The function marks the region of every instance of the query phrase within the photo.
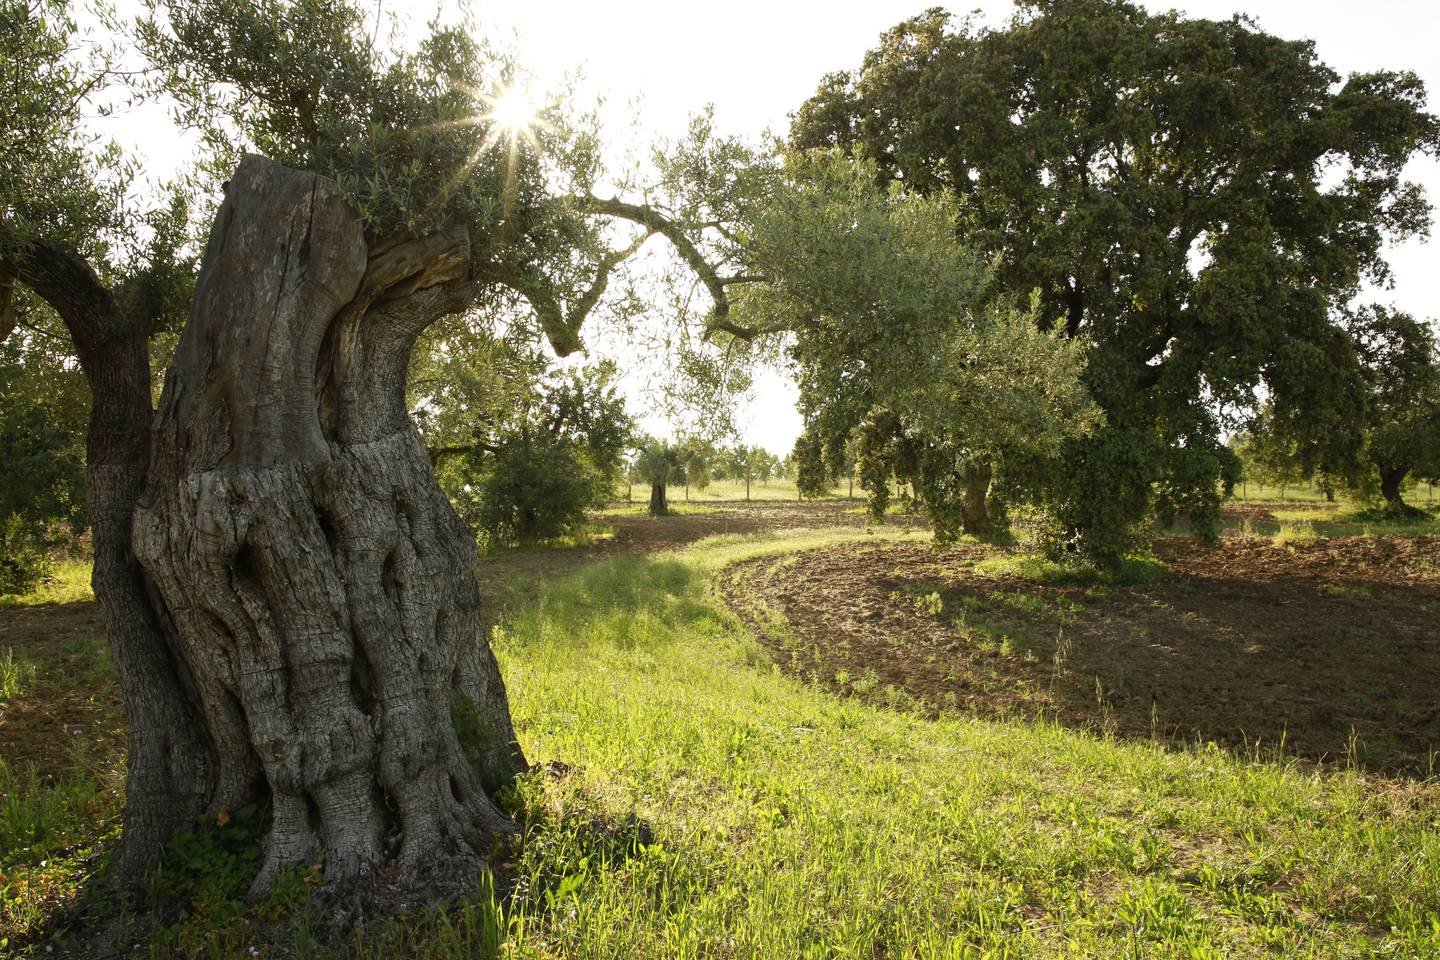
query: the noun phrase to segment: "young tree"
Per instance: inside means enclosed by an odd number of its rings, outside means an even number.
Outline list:
[[[688,502],[691,485],[702,492],[709,484],[713,465],[718,453],[712,444],[702,439],[691,437],[681,443],[683,464],[681,468],[682,478],[685,488],[685,498]]]
[[[616,385],[616,370],[611,363],[554,372],[539,353],[515,347],[473,355],[457,350],[453,339],[428,354],[434,363],[424,381],[436,385],[425,393],[416,417],[442,486],[461,516],[494,544],[514,544],[557,537],[583,524],[586,509],[603,501],[614,488],[633,427]],[[463,394],[463,413],[458,414],[449,404]]]
[[[1280,499],[1284,502],[1287,487],[1301,483],[1308,479],[1313,469],[1305,463],[1303,453],[1288,434],[1276,425],[1272,407],[1267,404],[1262,406],[1246,430],[1235,438],[1233,450],[1240,464],[1246,481],[1253,479],[1259,484],[1277,487],[1280,492]]]
[[[635,466],[637,477],[651,485],[648,513],[652,516],[663,516],[669,512],[667,490],[672,480],[683,479],[688,453],[681,445],[665,440],[646,438],[637,448]]]
[[[1065,530],[1085,536],[1091,550],[1112,558],[1123,552],[1157,492],[1213,530],[1218,522],[1216,483],[1226,466],[1216,405],[1248,408],[1254,388],[1265,385],[1280,422],[1307,448],[1325,448],[1334,463],[1359,449],[1360,396],[1344,332],[1332,319],[1365,280],[1385,278],[1384,242],[1425,230],[1429,209],[1418,186],[1405,182],[1402,168],[1415,153],[1440,150],[1440,125],[1424,108],[1424,86],[1413,72],[1378,71],[1341,78],[1316,57],[1313,43],[1269,36],[1244,17],[1217,22],[1146,11],[1124,0],[1023,1],[1014,20],[996,29],[978,29],[935,8],[888,31],[857,72],[830,76],[796,115],[791,138],[796,147],[858,147],[875,160],[878,179],[924,193],[960,195],[953,224],[965,241],[996,257],[998,289],[1022,300],[1041,291],[1035,324],[1087,347],[1085,383],[1106,414],[1103,428],[1066,440],[1063,461],[1048,473],[1049,497]]]
[[[764,454],[763,448],[741,444],[727,449],[723,454],[723,462],[727,477],[736,482],[743,482],[745,487],[745,500],[749,502],[751,494],[751,482],[756,473],[759,457]]]

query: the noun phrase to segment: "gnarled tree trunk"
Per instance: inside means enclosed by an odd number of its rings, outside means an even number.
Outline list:
[[[467,233],[462,228],[400,242],[371,242],[331,181],[251,156],[241,161],[212,229],[193,306],[156,415],[148,479],[134,519],[134,550],[147,576],[160,621],[187,675],[212,758],[202,806],[212,814],[268,795],[274,815],[253,893],[262,892],[282,869],[324,861],[326,890],[334,908],[364,913],[370,905],[457,893],[475,884],[488,840],[512,828],[490,798],[524,763],[512,730],[506,693],[482,626],[473,537],[437,486],[429,457],[405,409],[404,383],[409,350],[424,327],[472,302]]]
[[[1389,509],[1402,512],[1408,509],[1403,499],[1403,492],[1404,481],[1409,472],[1407,468],[1383,467],[1379,471],[1381,482],[1381,494]]]
[[[988,464],[972,465],[964,469],[965,492],[962,507],[962,527],[965,532],[974,536],[988,536],[994,532],[994,525],[990,517],[988,507],[988,493],[992,477],[992,469]]]
[[[658,516],[665,515],[668,511],[667,491],[666,484],[662,481],[652,481],[648,512],[651,516]]]

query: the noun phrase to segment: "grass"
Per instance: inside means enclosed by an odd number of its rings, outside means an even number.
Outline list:
[[[1251,482],[1245,485],[1235,485],[1233,499],[1238,502],[1267,502],[1328,503],[1323,491],[1313,483],[1303,483],[1299,485],[1288,485],[1284,488]],[[1404,499],[1411,504],[1422,506],[1440,503],[1435,486],[1412,479],[1403,492]]]
[[[716,538],[679,553],[601,562],[553,583],[535,600],[512,611],[494,637],[526,753],[551,771],[525,778],[513,799],[526,836],[513,861],[514,889],[505,897],[482,890],[471,903],[371,929],[349,947],[348,956],[564,958],[1053,957],[1427,957],[1440,950],[1440,786],[1242,761],[1214,747],[1182,751],[1082,734],[1041,722],[989,722],[953,717],[932,720],[836,697],[785,677],[714,594],[718,571],[743,558],[829,544],[844,536],[830,533],[767,539]],[[7,840],[0,852],[6,930],[34,911],[35,829],[26,830],[28,855]],[[82,792],[50,794],[61,811],[44,813],[47,851],[96,837]],[[172,939],[195,956],[247,956],[253,944],[242,932]],[[47,787],[21,781],[15,789],[36,810]],[[296,937],[300,956],[316,955],[301,919]],[[266,907],[212,906],[217,919]]]
[[[26,594],[0,596],[0,608],[79,602],[93,600],[93,594],[90,583],[92,565],[89,560],[67,559],[55,563],[50,572],[38,587]]]
[[[637,501],[633,503],[612,504],[594,514],[598,518],[603,519],[627,517],[639,517],[648,516],[648,501]],[[668,505],[669,515],[700,515],[714,513],[716,508],[697,503],[680,501],[671,498]]]
[[[1268,504],[1270,519],[1255,522],[1249,516],[1242,518],[1239,528],[1233,532],[1241,536],[1269,536],[1279,543],[1293,543],[1308,542],[1321,537],[1369,537],[1380,536],[1403,537],[1440,535],[1440,510],[1424,509],[1423,501],[1415,514],[1398,517],[1381,509],[1353,503],[1316,503],[1311,505],[1286,507],[1278,504]]]
[[[7,648],[0,656],[0,702],[16,697],[32,685],[37,675],[36,665],[27,657],[15,654],[14,650]]]
[[[812,536],[779,542],[715,541],[674,557],[593,566],[511,620],[498,648],[516,697],[516,718],[531,755],[576,765],[561,784],[538,786],[538,801],[560,812],[572,805],[597,808],[609,819],[637,816],[655,832],[642,855],[587,866],[563,914],[536,919],[514,946],[518,956],[1245,956],[1324,956],[1371,951],[1414,957],[1440,946],[1440,876],[1429,866],[1440,853],[1431,788],[1378,788],[1357,775],[1319,776],[1280,766],[1248,765],[1212,749],[1183,753],[1089,737],[1045,724],[926,720],[831,697],[783,678],[713,598],[709,581],[724,564],[763,551],[819,545],[831,538]],[[573,874],[573,864],[539,860],[527,870]]]
[[[1314,524],[1306,521],[1282,521],[1278,530],[1271,539],[1276,545],[1299,544],[1314,542],[1318,537]]]
[[[589,547],[611,539],[615,536],[616,530],[615,526],[588,522],[580,528],[553,538],[528,541],[518,544],[504,544],[489,542],[483,539],[479,540],[478,547],[481,556],[498,556],[522,551],[543,550],[559,550]]]
[[[1165,564],[1157,558],[1137,554],[1126,557],[1116,570],[1105,570],[1080,562],[1063,562],[1049,559],[1039,555],[1022,553],[1007,553],[985,558],[974,565],[975,573],[989,577],[1016,577],[1034,582],[1058,585],[1090,586],[1099,585],[1135,585],[1152,583],[1162,578],[1166,572]]]

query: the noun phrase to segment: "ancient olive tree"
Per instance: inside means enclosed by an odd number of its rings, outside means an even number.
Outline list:
[[[1076,535],[1095,554],[1115,558],[1152,507],[1190,513],[1203,529],[1217,522],[1217,482],[1233,465],[1223,446],[1224,410],[1247,410],[1261,386],[1273,401],[1277,421],[1316,456],[1337,464],[1358,451],[1361,392],[1347,333],[1335,318],[1365,279],[1384,280],[1384,241],[1425,230],[1429,208],[1419,187],[1404,181],[1403,167],[1416,152],[1440,150],[1440,129],[1414,73],[1382,70],[1341,78],[1317,58],[1313,44],[1270,36],[1243,17],[1217,22],[1146,11],[1124,0],[1021,1],[1014,19],[991,30],[933,9],[891,29],[855,72],[829,76],[794,118],[791,143],[800,148],[860,148],[874,160],[880,182],[900,181],[917,192],[957,194],[955,229],[968,243],[996,259],[997,290],[1022,299],[1041,291],[1035,322],[1087,347],[1086,385],[1105,413],[1104,427],[1067,441],[1043,486],[1067,543]]]
[[[462,29],[436,27],[403,52],[382,52],[357,8],[324,0],[154,3],[137,31],[155,82],[205,138],[212,169],[229,171],[197,272],[183,255],[183,230],[149,229],[128,245],[117,165],[80,135],[79,113],[96,85],[77,68],[62,3],[36,3],[3,22],[3,64],[18,122],[5,124],[0,170],[0,266],[61,316],[93,395],[86,465],[95,577],[127,710],[130,748],[120,878],[133,879],[158,861],[174,829],[257,800],[272,810],[254,893],[288,867],[324,862],[324,893],[342,916],[470,888],[495,835],[514,829],[494,805],[495,791],[523,767],[500,674],[482,630],[473,538],[443,495],[406,403],[406,373],[415,339],[437,320],[468,311],[525,309],[560,355],[579,347],[579,329],[628,253],[657,233],[692,251],[681,226],[650,207],[591,195],[598,167],[594,139],[555,113],[532,127],[500,125],[486,99],[508,83],[507,66]],[[157,410],[152,410],[148,337],[179,314],[186,318]],[[602,243],[602,220],[639,223],[634,241],[615,250]]]

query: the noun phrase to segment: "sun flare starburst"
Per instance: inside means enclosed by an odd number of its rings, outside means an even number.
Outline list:
[[[533,146],[537,143],[536,132],[543,124],[540,114],[542,107],[528,89],[521,85],[511,85],[492,95],[484,96],[485,110],[479,117],[489,128],[485,138],[484,148],[488,149],[506,140],[513,149],[522,139]]]

